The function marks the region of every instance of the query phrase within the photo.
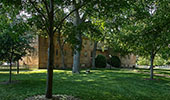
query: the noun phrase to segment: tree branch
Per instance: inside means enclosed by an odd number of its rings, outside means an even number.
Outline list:
[[[46,8],[47,13],[49,16],[49,10],[48,5],[46,1],[47,0],[42,0]]]
[[[89,4],[87,3],[89,2],[85,3],[74,9],[62,19],[56,27],[56,28],[53,32],[55,33],[58,28],[63,24],[64,20],[68,18],[72,13],[81,8],[87,4]]]
[[[34,3],[35,2],[33,2],[30,0],[29,1],[33,6],[35,9],[45,20],[47,23],[47,19],[43,13],[38,9]],[[44,21],[43,18],[42,20]]]

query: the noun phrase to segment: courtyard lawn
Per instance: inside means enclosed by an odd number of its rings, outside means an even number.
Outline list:
[[[154,74],[157,74],[166,75],[170,77],[170,69],[160,69],[156,68],[156,70],[154,67]],[[139,68],[138,70],[139,72],[150,73],[150,69],[143,68]]]
[[[74,96],[83,100],[170,100],[170,78],[160,77],[159,76],[153,77],[157,80],[150,80],[146,79],[149,78],[149,74],[141,73],[138,72],[139,69],[134,70],[126,69],[117,69],[107,70],[101,69],[99,70],[92,70],[90,74],[86,74],[84,69],[80,74],[72,74],[71,71],[57,70],[54,71],[53,90],[53,94],[63,94],[70,95]],[[38,70],[36,71],[23,71],[18,75],[14,73],[12,79],[14,80],[18,80],[18,83],[10,84],[2,84],[3,81],[7,81],[9,76],[8,71],[0,71],[0,100],[23,100],[28,97],[36,95],[41,95],[45,94],[46,84],[46,70]]]

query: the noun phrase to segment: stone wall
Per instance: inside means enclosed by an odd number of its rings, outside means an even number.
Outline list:
[[[120,57],[119,55],[119,57],[121,61],[121,66],[124,67],[132,67],[136,66],[136,56],[133,54],[129,55],[124,56],[126,57]]]

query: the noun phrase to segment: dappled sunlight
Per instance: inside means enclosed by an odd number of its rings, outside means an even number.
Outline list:
[[[40,70],[36,70],[28,71],[21,71],[20,74],[36,74],[43,73],[47,73],[47,70],[41,69]]]
[[[99,76],[102,78],[106,78],[106,76],[104,75]]]
[[[96,80],[90,79],[86,80],[89,82],[94,82]]]
[[[39,79],[42,81],[46,81],[46,79]]]
[[[61,79],[65,80],[69,78],[66,77],[61,77]]]
[[[0,71],[0,74],[6,74],[10,72],[5,71],[5,72]]]
[[[78,79],[74,81],[78,82],[82,82],[82,80]]]

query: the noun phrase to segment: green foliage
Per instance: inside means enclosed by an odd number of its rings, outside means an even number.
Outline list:
[[[20,59],[24,56],[29,52],[30,49],[31,51],[31,42],[32,36],[31,36],[24,34],[19,34],[13,33],[12,35],[9,33],[5,33],[1,35],[0,36],[0,43],[1,41],[0,47],[1,45],[0,52],[0,60],[4,61],[8,61],[9,62],[10,60],[14,62],[15,61],[19,60]]]
[[[170,61],[165,64],[170,65]]]
[[[121,68],[121,59],[120,61],[119,57],[115,56],[112,56],[111,59],[110,57],[108,62],[111,66],[119,68],[120,66]]]
[[[7,6],[11,5],[9,6],[15,6],[16,8],[21,6],[21,1],[23,0],[1,0],[0,3],[2,3],[6,5]]]
[[[147,67],[150,63],[149,57],[147,60],[146,57],[139,57],[137,63],[139,65],[147,65]]]
[[[0,60],[0,67],[3,63],[2,60],[1,62]]]
[[[151,56],[152,53],[154,56],[158,54],[159,56],[163,58],[167,58],[169,55],[170,48],[168,46],[170,42],[170,32],[169,28],[170,24],[170,15],[169,11],[170,7],[169,4],[170,2],[167,0],[157,0],[159,1],[152,0],[154,1],[149,1],[149,3],[143,2],[143,5],[139,5],[139,8],[141,9],[137,9],[138,11],[130,14],[134,15],[133,14],[135,13],[135,15],[128,18],[127,21],[127,22],[129,22],[124,25],[120,26],[119,34],[117,35],[112,35],[112,38],[116,40],[111,41],[113,49],[115,48],[116,49],[115,51],[119,52],[119,51],[124,54],[132,53],[145,57]],[[160,62],[158,64],[159,66],[162,62],[163,65],[164,61],[159,62],[159,59],[158,61],[155,61],[155,63]],[[137,12],[143,12],[142,14],[139,13],[139,15]]]
[[[167,64],[168,62],[169,61],[164,59],[160,56],[156,56],[154,61],[154,65],[157,66],[162,66]],[[145,65],[149,66],[150,64],[150,58],[148,57],[139,57],[137,63],[139,65]]]
[[[13,6],[6,6],[2,5],[3,12],[2,13],[0,16],[4,20],[0,20],[0,59],[1,61],[12,62],[16,61],[20,59],[24,56],[32,49],[31,45],[33,38],[34,40],[32,33],[29,31],[30,29],[29,25],[24,20],[22,16],[20,15],[19,14],[18,10],[13,8]]]
[[[106,57],[102,55],[98,55],[95,59],[95,66],[98,68],[105,68],[106,66],[107,60],[106,62]]]

